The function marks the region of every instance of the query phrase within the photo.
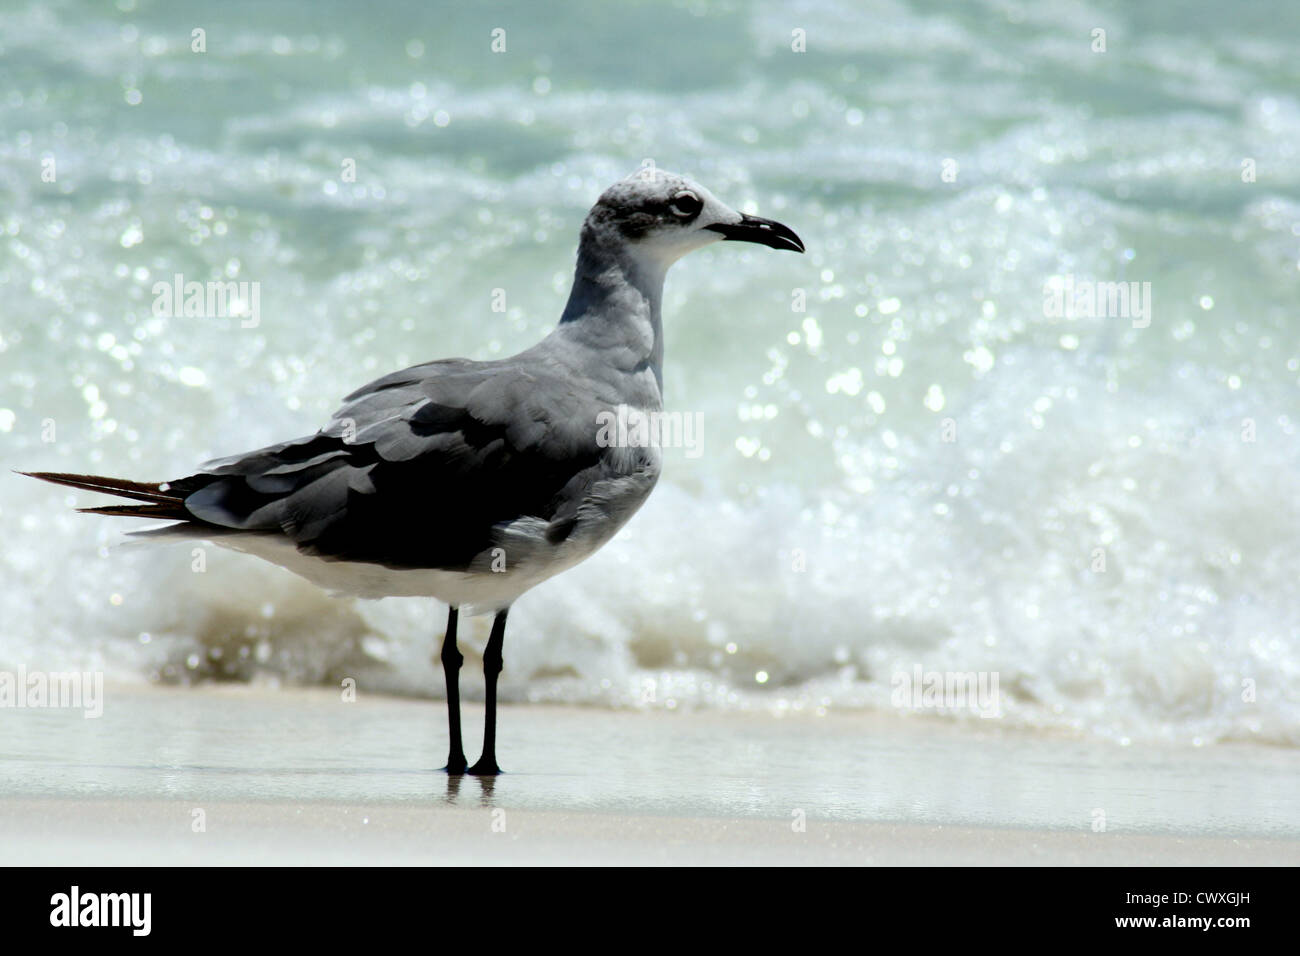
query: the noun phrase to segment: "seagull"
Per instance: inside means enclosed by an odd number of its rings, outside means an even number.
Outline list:
[[[538,344],[510,358],[482,362],[458,358],[431,361],[386,375],[351,393],[326,425],[313,435],[206,463],[192,475],[159,483],[68,473],[22,472],[45,481],[129,499],[134,503],[78,509],[87,513],[175,521],[144,532],[206,540],[271,561],[340,596],[369,597],[431,596],[449,607],[440,658],[445,674],[449,732],[448,774],[496,775],[496,701],[507,616],[512,603],[528,590],[588,557],[610,539],[646,501],[661,473],[661,451],[652,441],[610,440],[609,415],[648,416],[663,409],[661,300],[666,270],[686,253],[720,240],[745,241],[802,253],[805,245],[789,226],[734,210],[692,179],[647,166],[603,192],[582,225],[573,286],[558,325]],[[456,643],[460,608],[495,615],[483,658],[486,706],[482,756],[469,767],[462,747],[458,678],[463,659]]]

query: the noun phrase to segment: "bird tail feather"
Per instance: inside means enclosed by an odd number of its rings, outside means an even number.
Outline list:
[[[77,509],[82,513],[184,520],[192,520],[193,516],[185,509],[183,497],[174,491],[165,483],[147,483],[103,476],[45,472],[18,472],[25,475],[56,484],[118,496],[146,503],[141,505],[124,505]]]

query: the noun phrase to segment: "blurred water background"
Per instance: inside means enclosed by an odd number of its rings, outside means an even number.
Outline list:
[[[579,223],[599,192],[647,160],[699,179],[726,202],[791,224],[809,245],[806,257],[727,243],[690,256],[670,273],[665,300],[667,406],[703,415],[703,455],[668,451],[665,478],[645,509],[604,552],[519,601],[506,651],[505,697],[646,708],[887,709],[897,671],[997,671],[1004,721],[1128,740],[1300,742],[1300,324],[1295,321],[1300,279],[1300,8],[1293,3],[903,2],[505,4],[0,1],[0,465],[164,479],[188,473],[198,461],[315,430],[349,390],[391,369],[440,356],[506,356],[543,336],[563,308]],[[128,522],[74,515],[66,504],[103,502],[7,474],[0,482],[0,668],[102,668],[115,680],[333,682],[354,675],[366,690],[436,696],[443,612],[427,601],[340,602],[255,559],[213,551],[197,574],[188,548],[119,549]],[[260,319],[155,317],[153,285],[175,276],[258,282]],[[1149,319],[1052,315],[1045,294],[1064,278],[1150,283]]]

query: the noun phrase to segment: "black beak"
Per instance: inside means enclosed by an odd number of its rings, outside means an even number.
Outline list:
[[[721,233],[725,239],[752,242],[765,245],[780,250],[789,250],[801,253],[805,252],[805,247],[802,241],[793,230],[783,224],[772,220],[754,216],[744,215],[739,223],[731,224],[713,224],[703,228]]]

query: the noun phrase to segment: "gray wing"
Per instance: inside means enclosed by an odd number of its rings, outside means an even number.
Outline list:
[[[349,395],[331,421],[315,435],[207,464],[200,473],[168,484],[184,496],[184,509],[200,522],[232,529],[282,533],[297,543],[300,550],[327,558],[378,563],[389,567],[463,569],[493,544],[498,527],[526,516],[548,522],[547,537],[559,542],[570,532],[587,488],[611,472],[612,461],[596,440],[599,405],[580,384],[543,362],[475,362],[457,359],[428,363],[388,375]]]

